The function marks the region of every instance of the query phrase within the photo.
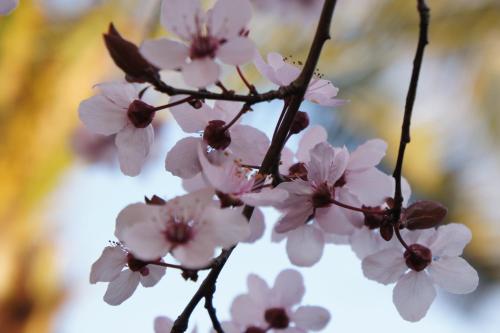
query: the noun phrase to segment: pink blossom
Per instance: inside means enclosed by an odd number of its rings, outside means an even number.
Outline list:
[[[169,252],[184,266],[190,268],[198,268],[207,265],[213,257],[216,248],[220,247],[227,248],[247,238],[250,233],[248,223],[239,210],[235,209],[219,209],[212,200],[213,190],[202,190],[172,199],[164,205],[149,205],[138,203],[127,206],[118,216],[115,235],[120,238],[136,257],[143,260],[152,260],[163,257]]]
[[[406,250],[401,246],[388,248],[366,257],[362,263],[363,271],[366,277],[384,284],[396,283],[393,292],[393,301],[402,318],[409,321],[418,321],[424,317],[431,305],[436,295],[434,284],[449,292],[457,294],[466,294],[475,290],[479,279],[476,270],[466,261],[460,257],[464,248],[471,240],[471,232],[466,226],[453,223],[434,229],[430,229],[423,231],[410,231],[402,234],[412,251]]]
[[[241,65],[252,60],[255,52],[255,45],[247,36],[248,32],[246,28],[251,18],[251,4],[246,0],[218,0],[212,9],[206,13],[201,10],[199,0],[163,0],[161,11],[161,22],[165,29],[174,33],[186,43],[164,39],[145,41],[140,50],[144,57],[153,64],[162,69],[181,69],[186,84],[196,87],[205,87],[217,81],[220,74],[220,68],[215,60],[218,59],[229,65]]]
[[[289,197],[282,203],[274,206],[284,213],[274,228],[277,233],[286,233],[287,243],[287,253],[292,263],[301,266],[311,266],[321,258],[325,241],[324,233],[333,233],[339,235],[351,235],[355,229],[362,226],[363,217],[361,213],[332,204],[333,200],[355,207],[359,207],[363,205],[380,204],[392,193],[392,179],[375,168],[385,153],[385,143],[380,140],[372,140],[359,147],[350,155],[346,148],[335,148],[325,142],[319,143],[310,151],[309,162],[304,165],[304,175],[289,182],[282,183],[276,188],[288,191]],[[306,223],[314,218],[311,224]]]
[[[104,300],[111,305],[118,305],[130,297],[140,283],[145,287],[152,287],[165,275],[165,268],[160,266],[146,263],[137,259],[124,248],[119,245],[115,246],[109,246],[104,249],[99,259],[92,265],[90,277],[90,281],[93,285],[98,282],[109,282],[107,290],[104,296]]]
[[[305,292],[304,282],[299,272],[289,269],[281,272],[276,278],[274,285],[271,289],[264,280],[253,274],[249,275],[247,281],[248,293],[236,297],[231,306],[231,321],[224,321],[222,325],[226,333],[259,332],[304,333],[311,331],[320,331],[327,325],[330,319],[330,313],[325,309],[318,306],[303,306],[295,307],[300,303]]]
[[[300,70],[299,68],[284,61],[284,58],[278,53],[274,52],[267,55],[267,63],[263,60],[260,54],[257,51],[255,54],[254,63],[260,73],[272,82],[280,86],[286,86],[293,82],[300,74]],[[330,81],[319,78],[312,78],[306,91],[304,98],[307,100],[320,105],[333,107],[335,106],[342,105],[345,101],[334,98],[337,96],[338,90]]]
[[[171,113],[181,128],[188,133],[203,133],[203,137],[189,137],[179,140],[167,155],[165,164],[168,171],[184,179],[192,178],[202,171],[199,159],[199,148],[204,149],[211,162],[219,164],[227,158],[226,149],[243,164],[256,165],[261,163],[269,144],[269,140],[264,133],[251,126],[241,125],[238,121],[226,130],[222,129],[234,119],[241,109],[241,103],[222,101],[216,101],[213,108],[204,103],[197,109],[186,103],[171,108]],[[178,96],[171,99],[172,103],[186,96]]]
[[[155,318],[154,325],[154,332],[157,333],[170,333],[172,329],[174,322],[169,318],[164,316],[160,316],[160,317]],[[195,326],[191,332],[191,333],[195,333],[197,332],[197,328]]]
[[[141,101],[138,95],[138,90],[135,85],[123,83],[104,83],[97,86],[101,93],[81,102],[78,110],[81,121],[86,125],[88,129],[97,134],[108,135],[116,134],[115,143],[118,150],[118,156],[122,172],[127,175],[132,176],[138,175],[150,151],[154,138],[154,131],[151,122],[154,116],[154,107]]]
[[[0,0],[0,15],[8,15],[18,6],[19,2],[19,0]]]

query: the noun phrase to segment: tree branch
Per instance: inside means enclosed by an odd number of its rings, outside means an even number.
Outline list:
[[[268,175],[279,161],[280,155],[293,120],[301,104],[310,81],[314,73],[323,45],[330,37],[329,32],[332,18],[336,3],[336,0],[325,0],[314,39],[311,46],[306,62],[298,78],[287,87],[283,87],[275,91],[257,95],[232,95],[233,99],[228,99],[226,95],[203,92],[196,93],[192,96],[199,98],[233,100],[246,102],[250,104],[268,100],[290,96],[290,103],[282,122],[265,156],[261,167],[259,171],[260,175]],[[175,321],[171,333],[182,333],[187,329],[190,317],[195,308],[202,298],[212,297],[214,292],[217,279],[224,266],[235,247],[235,245],[229,249],[223,251],[215,261],[211,270],[183,311]],[[255,207],[244,206],[243,214],[249,221],[253,213]],[[163,91],[166,93],[190,94],[192,92],[187,92],[169,87],[175,90]],[[209,314],[212,318],[210,311]]]
[[[417,8],[420,16],[419,35],[417,48],[413,64],[413,68],[405,105],[403,123],[396,165],[393,174],[395,181],[395,192],[394,196],[395,206],[393,212],[393,216],[395,221],[399,220],[403,201],[401,186],[401,182],[403,163],[406,146],[410,141],[410,129],[412,112],[416,94],[419,76],[423,58],[425,46],[428,44],[428,30],[430,14],[430,10],[424,0],[418,0]]]

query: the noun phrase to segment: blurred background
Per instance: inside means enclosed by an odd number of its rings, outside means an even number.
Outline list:
[[[127,38],[139,43],[145,38],[166,35],[158,23],[159,0],[23,0],[13,13],[0,19],[0,333],[150,332],[155,315],[166,315],[175,318],[197,286],[183,281],[176,272],[168,272],[157,288],[138,289],[135,295],[119,307],[110,307],[101,300],[107,286],[88,284],[90,267],[113,236],[115,216],[126,205],[156,193],[167,198],[183,193],[179,180],[164,172],[163,159],[168,149],[183,135],[166,112],[157,125],[159,132],[151,159],[140,176],[132,179],[119,173],[112,138],[94,136],[81,127],[77,115],[78,103],[92,94],[92,86],[98,82],[122,79],[121,73],[112,65],[101,38],[111,20]],[[442,293],[422,322],[411,324],[401,320],[391,302],[391,289],[364,279],[359,262],[347,247],[329,246],[320,264],[303,271],[307,286],[306,303],[329,307],[333,319],[326,332],[354,332],[366,329],[388,332],[416,332],[425,329],[431,332],[498,332],[500,301],[500,148],[500,0],[427,0],[431,8],[430,44],[426,50],[412,126],[412,141],[407,150],[404,172],[413,188],[413,199],[426,198],[442,201],[449,207],[449,220],[465,223],[473,230],[474,239],[466,250],[466,256],[481,273],[480,289],[470,295],[457,297]],[[350,102],[336,110],[304,105],[314,121],[328,128],[331,143],[353,147],[369,138],[380,137],[389,142],[389,151],[383,165],[389,172],[394,164],[405,97],[418,33],[418,19],[414,1],[384,0],[339,1],[333,20],[332,41],[327,44],[317,69],[340,88],[340,97]],[[321,0],[254,0],[254,15],[250,31],[262,54],[276,50],[297,62],[305,60]],[[269,244],[269,231],[259,243],[239,247],[220,280],[215,301],[222,318],[227,318],[232,297],[245,290],[245,276],[250,272],[259,273],[271,283],[280,270],[289,266],[283,244]],[[279,102],[260,106],[245,120],[272,132],[272,123],[280,110]],[[243,67],[249,78],[262,90],[269,87],[251,65]],[[246,91],[229,68],[223,83],[237,90]],[[202,306],[193,318],[202,333],[209,328]],[[175,73],[164,77],[174,85],[182,84]],[[268,210],[269,226],[276,213]]]

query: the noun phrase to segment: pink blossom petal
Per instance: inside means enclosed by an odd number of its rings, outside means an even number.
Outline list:
[[[403,207],[405,207],[407,206],[412,193],[411,188],[406,178],[402,177],[401,182],[402,191],[403,199]]]
[[[213,239],[217,245],[227,248],[234,245],[250,236],[250,228],[246,219],[241,213],[240,210],[234,209],[221,209],[214,207],[207,207],[204,212],[202,218],[207,225],[210,224],[213,229]]]
[[[256,47],[252,40],[248,38],[244,37],[236,37],[229,40],[225,43],[220,46],[216,54],[219,59],[223,62],[229,65],[242,65],[247,63],[253,59],[256,51]]]
[[[279,168],[280,173],[283,174],[287,175],[289,173],[289,169],[294,163],[294,154],[288,147],[284,147],[281,153],[281,159],[280,163]]]
[[[231,306],[230,311],[233,321],[246,328],[247,327],[253,325],[257,325],[261,324],[264,328],[267,325],[264,321],[264,313],[265,309],[258,305],[249,295],[245,294],[244,295],[240,295],[235,298]]]
[[[188,103],[184,103],[170,108],[170,112],[178,124],[184,132],[190,133],[194,133],[198,132],[203,131],[208,124],[209,120],[208,114],[210,113],[211,109],[210,107],[203,103],[200,109],[196,109]],[[173,103],[186,98],[186,95],[179,95],[171,98],[169,103]]]
[[[330,81],[322,79],[313,79],[310,83],[304,97],[305,99],[317,104],[324,106],[334,107],[337,106],[342,105],[346,102],[335,98],[339,89],[334,86]]]
[[[90,283],[94,284],[98,282],[109,282],[117,278],[120,273],[127,262],[127,254],[119,247],[109,246],[105,247],[101,255],[97,261],[92,265],[91,270],[90,279]]]
[[[241,328],[239,328],[239,326],[232,322],[227,321],[223,321],[222,323],[221,321],[221,326],[224,332],[227,333],[241,333]]]
[[[287,232],[298,228],[300,229],[308,220],[313,213],[313,209],[311,205],[304,204],[296,207],[287,211],[286,214],[281,217],[276,224],[274,230],[279,233]]]
[[[170,249],[171,245],[167,240],[158,225],[154,220],[153,222],[137,223],[128,228],[123,231],[123,241],[132,254],[139,259],[147,261],[152,260],[156,260],[166,255]]]
[[[311,266],[318,262],[323,254],[324,242],[323,233],[316,227],[309,225],[305,225],[289,232],[286,245],[287,253],[291,262],[295,265],[303,267]]]
[[[279,68],[276,69],[276,74],[277,79],[281,82],[281,86],[285,86],[290,84],[298,77],[300,73],[300,69],[296,67],[285,62],[283,62],[283,65]]]
[[[408,321],[415,322],[423,318],[426,314],[436,296],[436,291],[430,278],[424,271],[420,272],[411,271],[402,277],[395,286],[393,292],[393,301],[402,318]]]
[[[210,186],[205,180],[205,179],[201,173],[198,173],[197,175],[191,178],[187,179],[182,179],[182,186],[185,191],[189,193],[203,189],[204,189]]]
[[[139,283],[139,274],[128,269],[121,272],[118,277],[109,283],[107,290],[104,296],[104,301],[111,305],[119,305],[127,299],[133,294]]]
[[[243,164],[254,165],[260,165],[270,144],[269,139],[265,133],[251,126],[237,124],[232,127],[230,131],[231,139],[230,149],[237,158],[241,159]]]
[[[396,248],[390,248],[375,253],[364,258],[362,262],[362,267],[364,275],[369,279],[373,280],[386,285],[397,281],[408,269],[404,260],[403,252]]]
[[[466,294],[472,292],[477,288],[479,281],[479,277],[477,272],[467,261],[460,257],[444,257],[432,262],[428,269],[428,271],[433,281],[442,288],[449,292],[457,294]]]
[[[374,139],[365,142],[365,143],[359,146],[356,150],[351,153],[350,160],[348,166],[348,170],[362,170],[370,168],[378,165],[385,155],[387,148],[387,143],[380,139]]]
[[[181,69],[189,55],[189,49],[185,44],[164,38],[161,39],[153,40],[147,40],[140,46],[140,52],[144,57],[147,60],[152,64],[161,69]]]
[[[315,219],[323,230],[328,233],[333,233],[339,235],[350,235],[354,232],[355,228],[344,212],[345,209],[335,205],[331,205],[330,207],[320,208],[316,209],[315,215]]]
[[[265,222],[264,215],[260,209],[256,208],[255,208],[251,218],[249,222],[250,231],[250,235],[242,242],[249,243],[253,243],[262,237],[264,233],[265,229]]]
[[[18,6],[19,0],[4,0],[0,1],[0,15],[8,15]]]
[[[148,269],[148,273],[149,274],[145,275],[140,274],[140,280],[141,284],[145,287],[151,287],[157,284],[165,274],[166,270],[165,267],[163,267],[155,265],[147,265],[146,268]]]
[[[358,258],[362,260],[366,257],[379,251],[385,248],[386,245],[390,245],[376,232],[371,230],[367,227],[363,227],[359,229],[356,229],[350,237],[350,242],[351,248]]]
[[[214,251],[216,246],[213,241],[211,235],[207,235],[202,232],[200,232],[195,238],[186,244],[173,248],[172,254],[184,267],[195,269],[206,266],[208,264],[209,264],[214,255]]]
[[[104,95],[97,95],[81,102],[78,110],[80,119],[90,131],[98,134],[107,135],[115,134],[124,128],[128,124],[127,109],[125,108],[121,108],[112,103]]]
[[[298,149],[296,155],[298,161],[306,163],[310,161],[310,150],[314,148],[318,144],[322,142],[327,142],[327,133],[324,127],[319,125],[315,125],[308,128],[304,131],[298,145]]]
[[[174,146],[167,154],[165,164],[166,170],[170,172],[174,175],[184,179],[193,177],[201,171],[201,166],[198,157],[198,148],[201,143],[201,138],[188,137],[180,140]]]
[[[281,85],[281,82],[277,79],[276,74],[274,68],[265,62],[259,52],[255,52],[254,59],[254,64],[261,75],[263,76],[272,82],[278,85]]]
[[[460,256],[462,253],[465,246],[471,241],[472,237],[471,232],[469,228],[462,224],[455,223],[451,223],[446,225],[442,226],[437,229],[437,236],[434,242],[430,244],[433,255],[442,256]]]
[[[169,318],[162,316],[160,317],[155,318],[154,325],[154,332],[157,333],[170,333],[173,326],[173,321]]]
[[[214,83],[219,79],[220,73],[220,66],[211,59],[207,58],[193,60],[188,64],[183,67],[182,71],[184,80],[187,85],[194,87],[200,88],[204,88]]]
[[[346,172],[346,186],[352,194],[354,194],[358,198],[362,205],[374,207],[378,206],[384,203],[386,198],[394,196],[394,182],[392,177],[382,172],[375,168],[370,168],[366,170],[358,172]]]
[[[145,128],[137,128],[132,125],[128,125],[125,129],[121,130],[116,136],[115,141],[118,151],[118,157],[120,164],[120,168],[123,173],[129,176],[135,176],[139,174],[146,159],[149,153],[154,140],[154,131],[152,125],[149,125]]]
[[[161,10],[161,23],[165,29],[174,33],[185,40],[189,40],[196,34],[198,25],[204,23],[204,15],[201,10],[199,0],[163,0]]]
[[[258,276],[254,274],[249,274],[247,278],[248,295],[254,302],[263,308],[267,306],[267,303],[271,290],[265,280]]]
[[[251,5],[248,0],[218,0],[215,4],[211,11],[208,19],[207,26],[211,34],[222,39],[229,39],[238,36],[241,31],[246,28],[246,27],[250,21],[252,10]]]
[[[298,271],[291,269],[287,269],[280,272],[276,278],[274,285],[271,291],[272,298],[276,298],[276,304],[283,307],[287,308],[292,306],[301,302],[302,299],[305,292],[305,287],[304,282],[302,276]]]
[[[287,199],[288,195],[288,192],[282,189],[278,188],[271,189],[266,188],[258,192],[242,194],[241,199],[244,203],[255,207],[260,206],[275,206]]]
[[[310,152],[310,161],[308,165],[308,178],[316,184],[320,184],[326,182],[333,184],[343,175],[349,160],[349,154],[346,148],[336,149],[326,142],[323,142],[316,145]]]
[[[129,105],[133,100],[137,99],[140,91],[143,87],[141,85],[126,83],[128,82],[106,82],[95,85],[95,88],[98,88],[103,96],[105,96],[110,102],[114,104],[118,107],[127,109]]]
[[[329,312],[325,308],[318,306],[300,306],[292,315],[291,319],[293,320],[298,327],[303,328],[307,330],[318,331],[324,329],[330,320],[331,317]]]
[[[119,213],[116,220],[115,235],[118,240],[123,241],[123,234],[126,229],[138,223],[143,223],[153,221],[158,218],[159,211],[159,207],[155,206],[148,205],[144,203],[135,203],[127,206]]]
[[[215,119],[222,120],[227,123],[228,123],[234,119],[242,108],[243,104],[239,102],[219,100],[217,100],[214,104],[213,110],[211,112],[211,118],[207,120],[213,120]],[[239,119],[237,123],[240,121]]]

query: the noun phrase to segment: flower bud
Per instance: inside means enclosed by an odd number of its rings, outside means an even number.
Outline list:
[[[225,122],[221,120],[211,120],[205,130],[203,136],[203,138],[208,145],[215,149],[219,150],[223,150],[229,146],[231,142],[231,138],[229,133],[225,127]]]
[[[131,42],[123,38],[111,22],[108,32],[103,35],[106,46],[110,55],[114,62],[126,75],[126,80],[130,82],[139,82],[139,83],[155,81],[159,79],[159,69],[150,63],[141,55],[137,46]]]
[[[422,229],[426,229],[435,227],[443,221],[447,214],[447,208],[438,202],[426,200],[418,201],[411,205],[404,211],[403,218],[403,224],[406,228],[411,230]]]
[[[307,113],[302,111],[299,111],[296,113],[290,128],[290,133],[293,134],[297,134],[299,133],[306,128],[309,124],[309,117]]]
[[[383,224],[380,228],[380,234],[382,238],[386,241],[390,241],[392,239],[394,232],[393,226],[391,224],[385,223],[387,224]]]
[[[134,100],[129,106],[127,113],[129,119],[136,128],[144,128],[148,126],[152,121],[154,117],[155,111],[154,107],[140,100]]]
[[[404,256],[405,261],[408,267],[413,270],[418,272],[424,269],[431,263],[432,259],[432,253],[430,249],[426,247],[419,244],[410,245],[408,250],[405,251]]]

